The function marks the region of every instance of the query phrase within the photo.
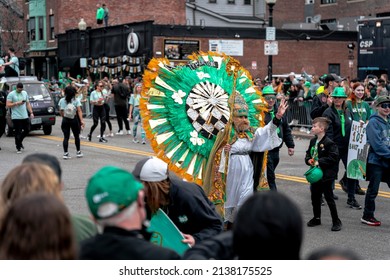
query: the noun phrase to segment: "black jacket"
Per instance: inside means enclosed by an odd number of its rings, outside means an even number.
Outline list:
[[[130,94],[129,88],[124,84],[122,83],[120,83],[112,87],[111,93],[114,94],[114,105],[117,106],[127,106],[127,101]]]
[[[141,231],[128,231],[124,229],[116,227],[106,227],[103,233],[83,241],[80,248],[80,259],[87,260],[165,260],[180,259],[180,256],[175,252],[169,249],[163,248],[151,243],[145,239]]]
[[[214,236],[207,240],[203,241],[191,248],[186,251],[182,259],[191,260],[206,260],[210,259],[221,260],[232,260],[237,258],[233,250],[233,231],[227,231],[215,236]]]
[[[330,123],[328,130],[327,128],[326,134],[331,140],[337,144],[340,153],[346,151],[348,148],[353,117],[352,113],[347,109],[344,111],[345,125],[345,136],[342,136],[341,122],[336,109],[334,107],[330,107],[323,112],[323,117],[326,117],[331,120],[331,125]]]
[[[198,242],[218,234],[223,231],[223,224],[221,218],[216,211],[214,205],[206,196],[202,188],[196,184],[184,181],[174,176],[170,176],[171,185],[169,194],[170,196],[170,206],[163,208],[163,209],[172,221],[183,234],[191,234],[194,238],[196,242]]]
[[[280,124],[278,126],[279,130],[278,135],[283,141],[281,145],[279,146],[270,151],[275,151],[279,150],[282,146],[284,142],[288,148],[293,148],[296,146],[295,145],[291,131],[291,129],[289,125],[287,120],[286,115],[284,115],[281,120]],[[267,111],[265,114],[265,124],[268,124],[271,120],[271,114]],[[274,107],[274,111],[276,111],[276,107]]]
[[[321,117],[326,109],[329,108],[329,107],[326,102],[324,104],[321,100],[321,98],[322,94],[320,95],[315,95],[313,98],[312,104],[312,108],[310,114],[311,118],[314,119],[318,117]]]
[[[319,166],[323,172],[323,176],[322,181],[335,180],[337,177],[338,170],[339,154],[337,145],[325,135],[318,144],[318,160]],[[306,150],[305,163],[308,165],[310,165],[308,161],[312,158],[311,151],[315,144],[317,140],[317,136],[311,139],[309,147],[307,151]]]

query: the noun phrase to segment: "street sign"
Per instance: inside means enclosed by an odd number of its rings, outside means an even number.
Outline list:
[[[257,61],[252,61],[252,70],[256,70],[257,68]]]
[[[266,27],[266,40],[269,41],[274,41],[275,39],[276,32],[276,28],[274,27]]]
[[[85,58],[80,58],[80,68],[87,68],[87,59]]]
[[[276,41],[265,41],[264,44],[264,54],[267,55],[278,55],[278,42]]]

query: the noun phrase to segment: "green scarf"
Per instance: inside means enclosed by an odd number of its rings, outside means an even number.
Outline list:
[[[319,141],[317,140],[314,146],[311,147],[311,149],[310,153],[312,158],[316,161],[318,161],[318,145]]]
[[[342,136],[345,137],[345,117],[343,111],[341,111],[337,110],[341,123]]]

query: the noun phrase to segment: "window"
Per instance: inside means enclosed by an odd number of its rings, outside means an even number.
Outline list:
[[[337,3],[337,0],[321,0],[321,4],[330,4]]]
[[[27,22],[27,33],[29,43],[31,41],[37,40],[36,39],[36,32],[35,21],[35,17],[31,17]]]
[[[328,73],[334,73],[338,75],[340,75],[340,64],[329,64],[328,67],[328,71],[329,69]]]
[[[209,0],[209,3],[217,3],[217,0]]]
[[[244,0],[244,5],[251,5],[251,0]]]
[[[55,39],[54,21],[54,15],[50,15],[49,17],[50,23],[50,39],[53,40]]]
[[[227,0],[227,4],[235,4],[235,0]]]
[[[321,20],[321,24],[328,24],[326,23],[332,24],[336,24],[337,23],[336,19],[324,19],[326,20]]]
[[[39,32],[38,36],[39,34],[38,40],[44,40],[44,22],[43,17],[38,17],[38,24]]]
[[[312,17],[306,17],[306,23],[312,23]]]

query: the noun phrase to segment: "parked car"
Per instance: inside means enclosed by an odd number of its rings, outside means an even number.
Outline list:
[[[45,135],[50,135],[52,131],[52,126],[55,125],[56,120],[55,109],[55,105],[52,96],[45,86],[44,83],[38,80],[37,77],[31,76],[23,76],[21,77],[12,77],[2,78],[0,82],[0,88],[2,88],[4,84],[8,84],[9,88],[9,92],[15,90],[18,83],[23,83],[24,89],[29,95],[29,101],[32,107],[34,115],[34,118],[30,120],[30,130],[38,130],[42,129]],[[13,132],[13,124],[11,118],[10,109],[8,109],[7,114],[7,128],[6,132],[7,136],[11,136]]]

